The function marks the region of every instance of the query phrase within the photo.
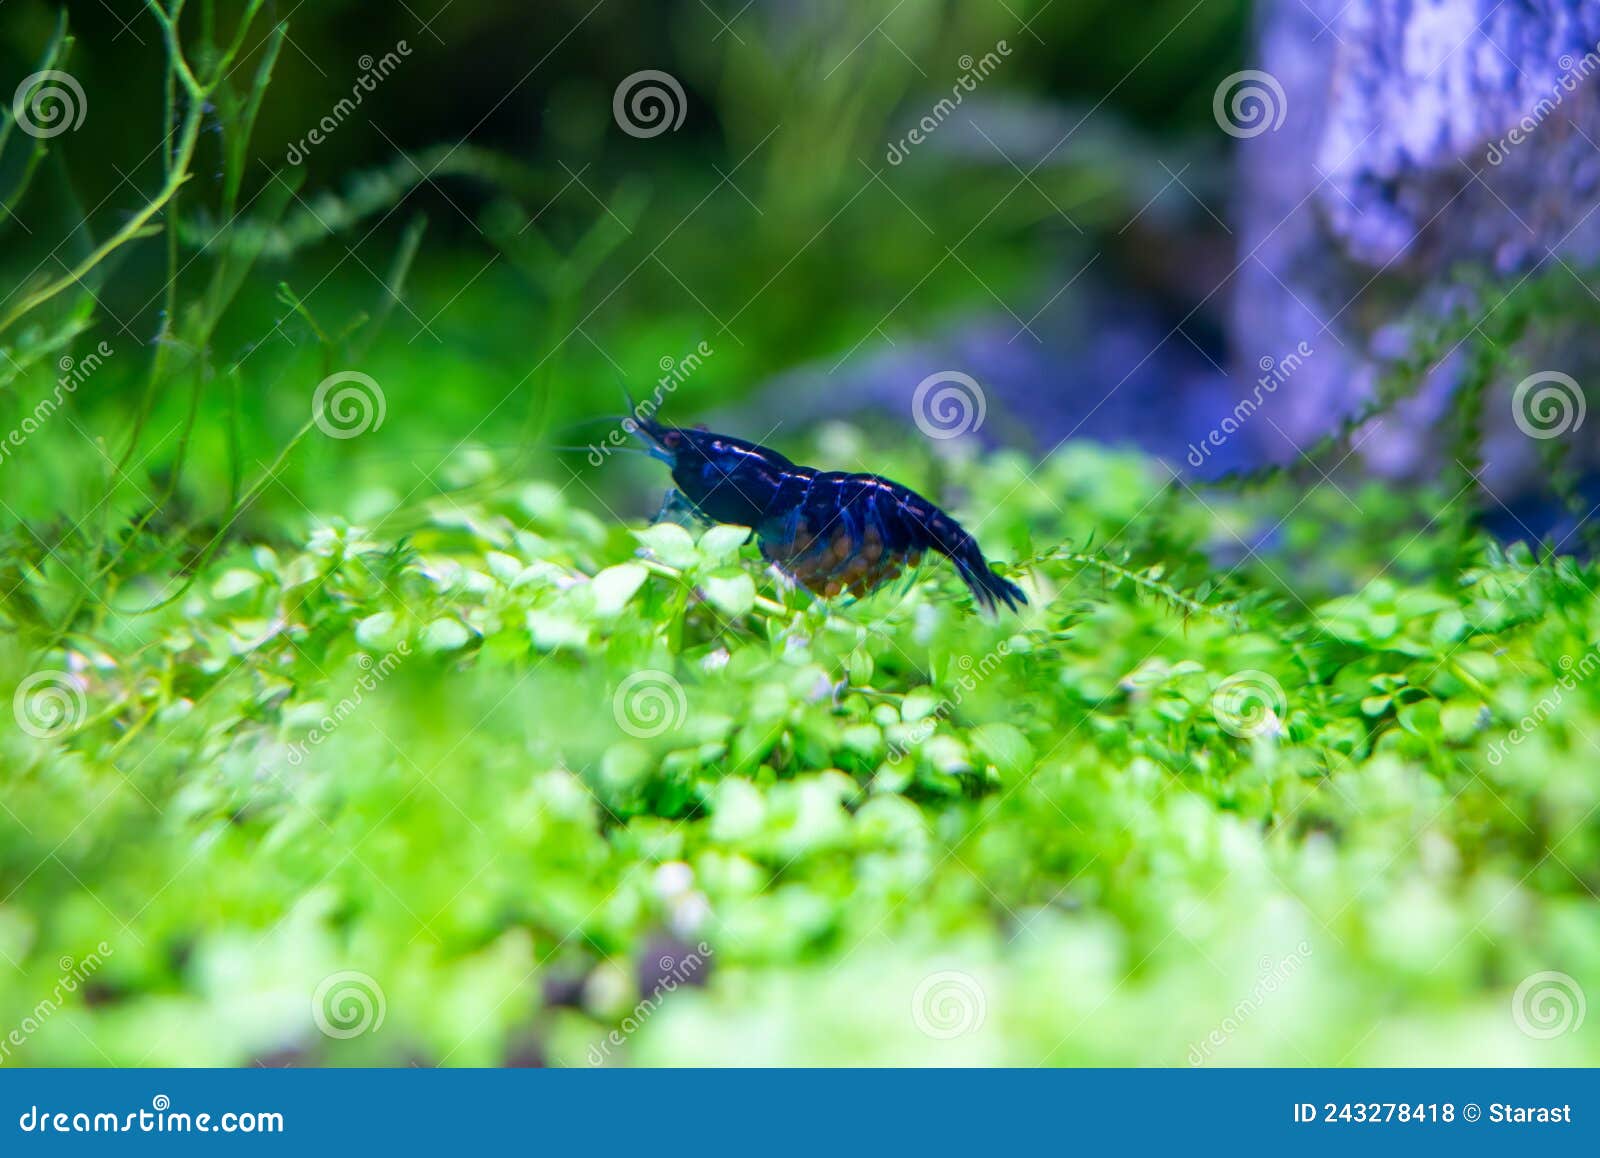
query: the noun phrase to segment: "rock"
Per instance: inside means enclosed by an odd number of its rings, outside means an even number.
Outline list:
[[[1412,335],[1395,320],[1409,310],[1438,318],[1462,302],[1480,312],[1494,309],[1452,281],[1452,268],[1470,262],[1512,282],[1563,260],[1578,270],[1600,257],[1600,11],[1591,0],[1433,0],[1277,0],[1264,6],[1259,29],[1259,67],[1282,87],[1282,126],[1240,139],[1240,267],[1233,290],[1232,363],[1241,368],[1306,341],[1315,349],[1271,413],[1291,444],[1308,445],[1370,397],[1384,365],[1408,347]],[[1361,444],[1369,465],[1387,475],[1419,475],[1436,468],[1442,455],[1438,423],[1461,376],[1459,349],[1437,363],[1423,390]],[[1536,447],[1511,424],[1511,381],[1494,383],[1485,452],[1491,485],[1517,490],[1537,474]],[[1575,347],[1526,350],[1531,370],[1558,369],[1579,378],[1593,368]],[[1251,439],[1268,460],[1287,461],[1294,452],[1275,431],[1252,428]]]

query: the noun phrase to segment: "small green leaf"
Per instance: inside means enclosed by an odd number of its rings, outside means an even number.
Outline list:
[[[670,523],[660,523],[634,533],[636,539],[658,559],[669,566],[681,569],[689,568],[699,560],[691,536],[683,527]]]
[[[1034,755],[1032,746],[1022,732],[1011,724],[1000,722],[981,725],[971,730],[970,739],[972,747],[999,770],[1006,781],[1015,781],[1031,770]]]
[[[914,723],[932,714],[940,702],[931,689],[924,686],[914,689],[903,697],[901,707],[901,717],[907,723]]]
[[[222,574],[212,585],[211,593],[214,598],[221,600],[229,599],[254,589],[262,584],[262,578],[257,572],[241,569],[231,569]]]
[[[740,548],[750,537],[750,528],[735,525],[719,524],[708,529],[701,538],[699,544],[700,553],[709,561],[719,564],[737,556]]]
[[[728,843],[737,843],[751,838],[760,831],[765,819],[766,809],[762,794],[747,781],[731,778],[721,782],[715,794],[711,834],[714,839]]]
[[[542,651],[552,651],[564,648],[581,649],[587,645],[589,638],[589,629],[572,615],[558,610],[536,609],[528,611],[527,624],[536,648]]]
[[[421,634],[420,644],[424,651],[434,653],[457,650],[465,646],[472,637],[470,630],[458,620],[453,618],[439,618],[428,624]]]
[[[1441,712],[1440,723],[1446,738],[1453,742],[1466,742],[1480,729],[1481,705],[1476,703],[1453,703],[1445,706]]]
[[[707,600],[726,616],[733,617],[745,614],[752,608],[756,595],[754,583],[749,574],[738,568],[724,568],[705,577],[700,585]]]
[[[1437,739],[1441,733],[1440,721],[1441,715],[1438,701],[1429,697],[1406,705],[1399,710],[1397,718],[1401,726],[1408,732],[1419,737]]]
[[[590,585],[595,612],[602,617],[610,617],[619,614],[650,575],[646,567],[636,563],[625,563],[606,568],[596,575]]]
[[[515,557],[503,552],[490,550],[485,555],[485,561],[492,576],[503,584],[510,585],[515,582],[524,569],[523,563]]]
[[[364,647],[376,650],[390,650],[400,639],[395,613],[389,612],[379,612],[358,622],[355,629],[355,639]]]

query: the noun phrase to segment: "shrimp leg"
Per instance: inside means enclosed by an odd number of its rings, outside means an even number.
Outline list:
[[[687,528],[705,524],[709,521],[682,492],[674,488],[667,491],[660,508],[651,521],[652,525],[664,522],[671,522]]]

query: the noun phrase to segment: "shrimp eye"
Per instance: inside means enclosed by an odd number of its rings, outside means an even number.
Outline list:
[[[663,445],[670,449],[676,448],[682,442],[682,436],[680,432],[676,430],[669,430],[663,433],[661,440]]]

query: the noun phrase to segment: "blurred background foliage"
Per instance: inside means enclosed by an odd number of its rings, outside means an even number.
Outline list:
[[[438,12],[341,4],[264,5],[229,82],[245,93],[277,19],[289,20],[241,177],[244,221],[265,221],[278,204],[295,249],[269,244],[208,343],[211,372],[248,367],[237,426],[248,456],[267,461],[300,423],[323,356],[310,318],[331,335],[381,311],[389,328],[381,344],[364,336],[361,368],[384,384],[388,425],[357,446],[340,447],[340,484],[320,490],[329,462],[312,448],[288,462],[284,478],[306,499],[345,492],[348,473],[392,483],[397,471],[416,483],[462,438],[504,447],[560,423],[614,409],[615,379],[655,380],[657,363],[708,340],[718,353],[673,404],[691,419],[789,369],[870,343],[936,334],[952,318],[1002,302],[1045,301],[1097,248],[1120,243],[1135,271],[1153,262],[1117,230],[1169,180],[1145,145],[1154,139],[1197,152],[1220,178],[1225,152],[1210,127],[1210,70],[1242,52],[1243,4],[1150,4],[1133,13],[1106,4],[935,4],[753,4],[735,21],[703,4],[450,3]],[[71,5],[71,69],[89,95],[82,129],[54,141],[6,242],[13,282],[37,280],[120,225],[162,178],[163,59],[159,30],[136,3]],[[122,355],[72,403],[87,434],[116,441],[162,325],[169,257],[157,240],[124,250],[94,283],[96,328]],[[962,56],[980,56],[1005,39],[1013,53],[977,95],[1009,106],[1035,155],[1094,109],[1088,128],[1021,185],[1011,159],[955,126],[898,169],[884,164],[884,149],[956,83]],[[219,122],[206,120],[192,179],[179,194],[181,293],[205,282],[208,254],[196,250],[216,218],[223,179]],[[689,95],[682,129],[647,141],[619,132],[610,112],[614,85],[643,67],[671,72]],[[380,58],[404,41],[411,52],[298,167],[285,157],[357,82],[363,57]],[[8,74],[24,75],[54,28],[54,4],[17,2],[4,24]],[[196,493],[218,492],[223,402],[209,390],[189,465]],[[7,498],[19,512],[43,513],[67,481],[44,444],[23,449],[35,470]],[[158,471],[173,456],[186,399],[163,389],[141,453]],[[411,227],[427,227],[402,303],[384,303],[383,285]],[[306,309],[291,312],[275,288],[285,281]],[[14,144],[3,159],[14,171],[26,154]],[[1027,169],[1039,157],[1005,147]]]

